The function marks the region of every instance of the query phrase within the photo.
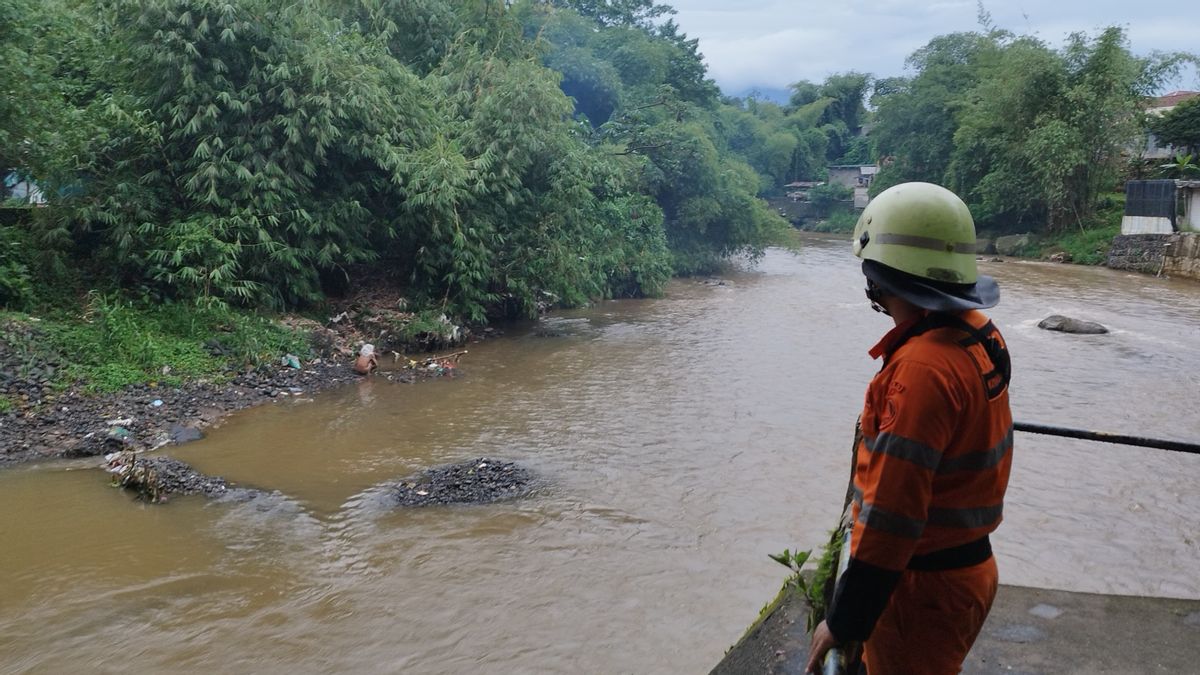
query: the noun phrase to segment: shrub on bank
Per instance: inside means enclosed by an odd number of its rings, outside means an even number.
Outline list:
[[[16,378],[39,381],[59,390],[76,384],[97,392],[115,391],[132,384],[152,382],[174,385],[195,377],[219,380],[244,367],[276,362],[283,354],[309,355],[308,335],[281,326],[261,314],[215,307],[207,308],[175,303],[157,305],[136,303],[107,293],[89,292],[83,304],[70,311],[59,309],[44,317],[10,314],[3,317],[6,328],[0,332],[0,347],[16,364]]]
[[[845,210],[835,210],[824,220],[818,221],[808,228],[812,231],[830,233],[849,233],[853,232],[858,220],[858,213]]]
[[[0,225],[0,309],[22,309],[28,306],[34,294],[33,281],[27,262],[29,247],[24,231],[17,226],[8,226]]]
[[[1120,225],[1112,226],[1106,226],[1067,233],[1041,248],[1041,256],[1046,257],[1051,250],[1064,253],[1070,262],[1085,265],[1103,265],[1106,261],[1114,238],[1120,234]]]
[[[1105,263],[1114,238],[1120,234],[1122,217],[1124,213],[1125,197],[1123,193],[1111,193],[1099,198],[1098,209],[1092,217],[1081,224],[1079,228],[1062,231],[1052,238],[1044,239],[1033,254],[1045,258],[1052,252],[1064,252],[1070,262],[1086,265],[1101,265]]]

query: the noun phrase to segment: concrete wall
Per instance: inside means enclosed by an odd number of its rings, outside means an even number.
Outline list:
[[[1126,215],[1122,217],[1121,230],[1121,235],[1166,234],[1170,234],[1173,230],[1172,222],[1167,218],[1147,216],[1134,216]]]
[[[1156,234],[1122,235],[1115,238],[1108,257],[1107,266],[1114,269],[1127,270],[1150,274],[1159,274],[1200,280],[1200,233],[1176,233],[1172,234]]]

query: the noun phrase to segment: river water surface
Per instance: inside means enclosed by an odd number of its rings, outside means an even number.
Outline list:
[[[545,319],[555,337],[537,337],[531,327],[470,348],[461,379],[402,386],[381,379],[236,414],[199,442],[167,451],[202,471],[279,493],[276,498],[232,506],[189,497],[149,507],[110,487],[93,460],[18,467],[0,475],[0,673],[124,672],[707,673],[778,589],[787,571],[766,557],[787,548],[818,548],[839,514],[848,473],[851,433],[865,386],[877,366],[865,353],[890,324],[867,305],[856,262],[843,241],[812,239],[797,251],[771,250],[759,264],[725,275],[725,286],[689,280],[673,283],[665,299],[611,302]],[[1003,302],[992,313],[1014,356],[1013,408],[1019,420],[1200,440],[1200,285],[1087,268],[1018,263],[983,265],[1002,282]],[[1019,435],[1005,523],[994,538],[1004,583],[1079,591],[1200,599],[1200,457]],[[397,510],[386,507],[378,487],[428,467],[483,456],[519,461],[547,479],[533,498],[491,506]],[[1053,312],[1102,322],[1114,330],[1107,336],[1070,336],[1039,331],[1035,323]]]

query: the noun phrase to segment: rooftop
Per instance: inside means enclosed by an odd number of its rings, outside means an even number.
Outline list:
[[[1153,99],[1150,106],[1152,108],[1172,108],[1190,99],[1200,96],[1200,91],[1181,90],[1171,92]]]

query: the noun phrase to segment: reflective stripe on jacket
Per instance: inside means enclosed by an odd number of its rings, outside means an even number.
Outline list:
[[[836,590],[829,618],[830,629],[840,641],[865,640],[886,604],[892,589],[914,555],[923,555],[968,544],[994,531],[1001,521],[1004,496],[1011,466],[1013,434],[1007,387],[1007,353],[993,352],[1003,364],[994,363],[983,343],[973,335],[944,323],[962,320],[978,331],[983,329],[1001,350],[1004,340],[981,312],[972,311],[949,317],[933,315],[894,328],[871,352],[884,358],[884,366],[869,385],[861,421],[863,439],[856,451],[854,520],[850,566]]]

